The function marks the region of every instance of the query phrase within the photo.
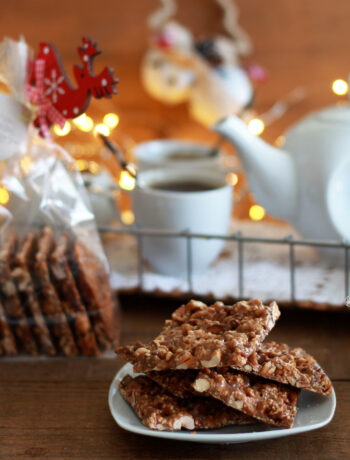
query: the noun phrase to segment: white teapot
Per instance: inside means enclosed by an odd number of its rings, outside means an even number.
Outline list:
[[[257,200],[270,213],[280,218],[290,221],[305,238],[339,240],[345,238],[350,240],[350,105],[333,106],[311,114],[301,120],[286,132],[283,149],[272,147],[259,138],[251,134],[245,123],[235,116],[231,116],[214,125],[213,129],[229,139],[235,146],[242,161],[251,189]]]

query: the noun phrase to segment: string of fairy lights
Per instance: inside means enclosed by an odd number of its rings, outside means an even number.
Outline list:
[[[72,130],[77,129],[83,132],[93,134],[96,138],[100,133],[108,137],[119,124],[119,116],[115,113],[108,113],[104,115],[102,122],[96,122],[85,113],[70,121],[66,121],[62,129],[56,125],[53,128],[53,132],[59,137],[67,136]],[[266,127],[282,115],[287,109],[289,105],[288,101],[277,101],[268,112],[257,117],[249,115],[245,121],[250,131],[253,135],[260,136],[264,131]],[[349,83],[343,79],[336,79],[331,84],[331,89],[334,94],[338,96],[346,96],[349,92]],[[78,169],[82,171],[87,169],[91,174],[98,174],[101,168],[97,162],[84,159],[76,159]],[[121,171],[119,179],[119,185],[121,189],[129,191],[135,187],[135,180],[125,171]],[[264,208],[257,204],[252,204],[249,209],[249,216],[252,221],[260,221],[266,216],[266,212]],[[10,193],[4,185],[0,183],[0,205],[6,205],[10,199]],[[131,210],[123,212],[121,217],[125,224],[129,225],[133,223],[133,215]],[[239,178],[236,173],[232,172],[227,174],[227,182],[233,186],[237,185]],[[302,91],[298,88],[290,94],[295,101],[304,97]],[[275,141],[275,145],[280,146],[284,140],[283,136],[279,136]],[[21,161],[23,167],[28,159],[26,156]]]
[[[86,133],[93,132],[94,135],[102,134],[108,137],[113,129],[116,128],[119,123],[119,116],[114,113],[107,113],[103,118],[103,123],[95,123],[93,119],[89,116],[84,113],[71,121],[66,121],[62,129],[56,124],[53,129],[55,134],[60,137],[68,135],[71,131],[74,126],[81,131]]]

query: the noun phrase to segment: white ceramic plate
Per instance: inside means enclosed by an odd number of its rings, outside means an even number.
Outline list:
[[[118,390],[118,386],[123,377],[128,374],[132,376],[138,375],[133,373],[131,364],[125,364],[116,375],[110,386],[109,395],[109,405],[111,413],[118,425],[126,430],[136,433],[148,436],[177,440],[208,443],[240,443],[282,437],[300,433],[323,427],[331,421],[336,407],[336,397],[334,392],[328,397],[321,396],[310,392],[302,391],[298,401],[298,411],[293,428],[289,429],[283,429],[263,424],[259,425],[235,426],[231,426],[215,430],[206,430],[198,431],[194,434],[190,432],[182,431],[173,432],[152,430],[144,426],[132,409],[123,398]]]

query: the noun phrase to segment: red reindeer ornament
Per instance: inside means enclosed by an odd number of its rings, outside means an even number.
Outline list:
[[[30,101],[38,105],[38,113],[33,124],[40,129],[40,134],[45,136],[49,126],[57,122],[62,125],[62,119],[74,118],[86,111],[92,96],[98,99],[104,97],[110,97],[118,92],[116,86],[118,80],[113,74],[113,68],[105,67],[97,76],[92,71],[94,57],[101,53],[96,43],[87,38],[83,38],[83,45],[78,48],[78,53],[83,65],[74,65],[74,71],[77,87],[72,85],[65,71],[59,54],[53,45],[46,43],[40,43],[39,51],[35,60],[30,63],[29,75],[28,96]]]

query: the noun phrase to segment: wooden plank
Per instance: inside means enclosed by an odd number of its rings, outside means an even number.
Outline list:
[[[340,314],[305,312],[286,310],[271,336],[277,340],[284,340],[293,345],[301,345],[316,356],[333,378],[338,400],[338,406],[334,421],[324,429],[302,435],[264,443],[224,446],[202,445],[155,440],[125,432],[115,424],[109,412],[107,402],[108,389],[114,375],[123,363],[121,359],[55,359],[36,361],[0,361],[0,458],[8,460],[21,458],[60,459],[68,458],[83,459],[151,459],[178,458],[185,459],[194,458],[209,459],[214,457],[226,459],[255,458],[268,459],[291,458],[345,459],[350,457],[349,443],[350,429],[350,375],[348,354],[350,337],[347,333],[349,329],[349,317]],[[127,343],[136,339],[148,340],[156,334],[165,319],[177,305],[174,300],[135,298],[123,298],[123,315],[122,342]]]
[[[338,408],[333,422],[323,429],[301,435],[265,442],[229,446],[203,445],[157,440],[125,432],[114,423],[107,406],[107,394],[110,381],[99,382],[86,380],[72,381],[67,377],[67,381],[55,382],[18,382],[0,383],[0,459],[30,458],[51,459],[75,458],[80,459],[162,459],[184,459],[193,458],[210,459],[214,458],[231,459],[244,459],[248,458],[275,459],[285,458],[294,459],[314,458],[321,459],[343,459],[350,458],[350,421],[348,415],[350,411],[350,382],[336,382],[335,387],[338,397]],[[45,370],[41,375],[45,377]]]

